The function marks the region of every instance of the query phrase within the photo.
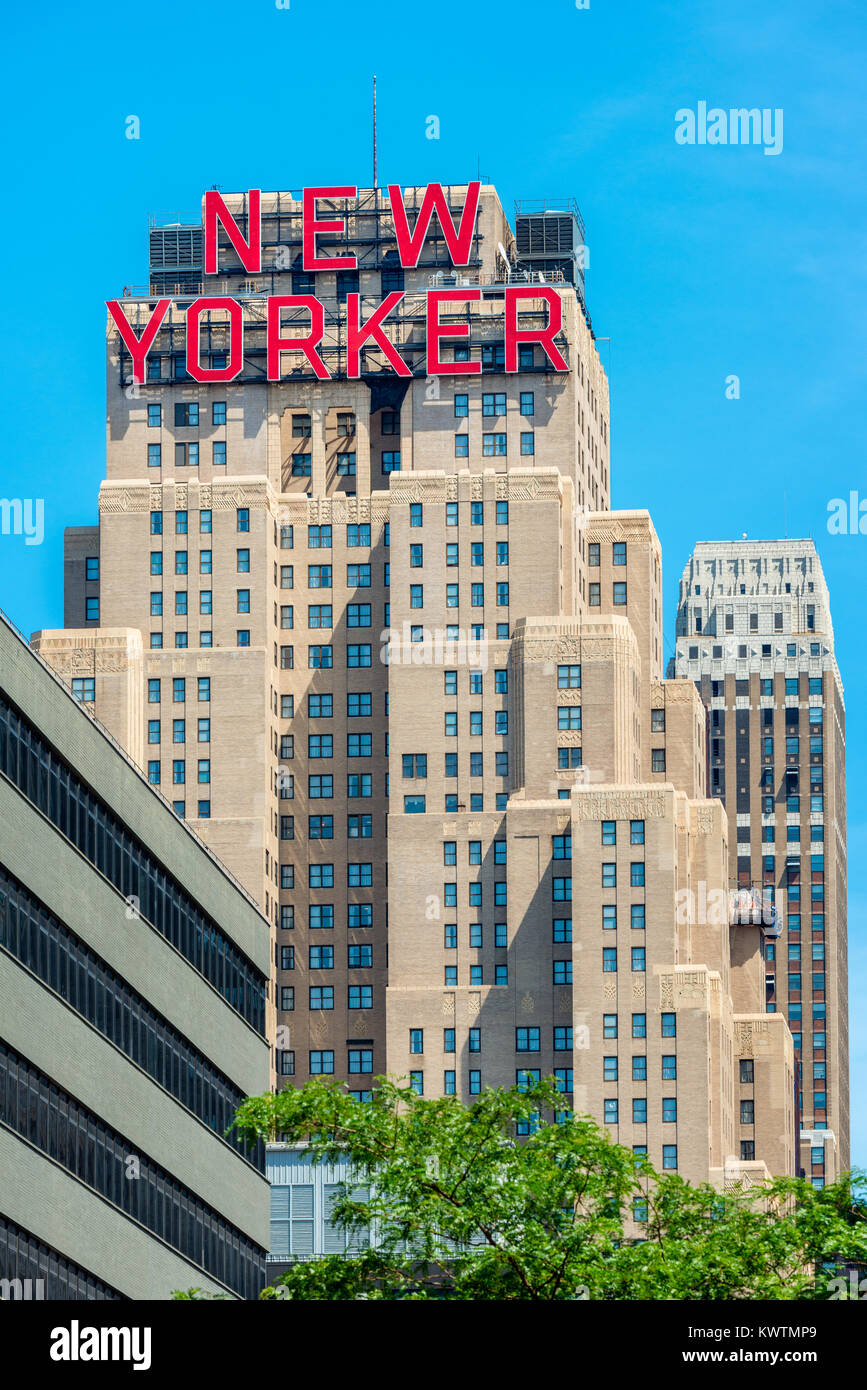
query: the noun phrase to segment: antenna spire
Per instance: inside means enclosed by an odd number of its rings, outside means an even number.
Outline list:
[[[378,186],[377,180],[378,176],[377,157],[377,108],[376,85],[376,74],[373,77],[373,187],[375,192]]]

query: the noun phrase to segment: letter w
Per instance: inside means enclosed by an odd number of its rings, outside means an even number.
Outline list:
[[[454,266],[466,266],[469,262],[481,186],[477,180],[468,184],[466,201],[462,210],[459,228],[456,233],[445,191],[440,183],[427,185],[412,235],[410,235],[402,191],[397,184],[388,187],[401,266],[416,268],[434,210],[435,211]]]

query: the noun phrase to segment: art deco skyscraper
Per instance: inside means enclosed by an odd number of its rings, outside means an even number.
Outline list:
[[[137,386],[114,323],[108,333],[108,476],[100,491],[100,526],[69,533],[67,625],[133,629],[142,633],[141,712],[124,711],[108,675],[95,675],[94,702],[158,784],[259,900],[273,926],[275,969],[270,1003],[277,1073],[289,1084],[333,1074],[364,1098],[378,1072],[409,1074],[424,1093],[472,1096],[480,1087],[555,1072],[565,1094],[659,1164],[722,1182],[729,1160],[785,1173],[794,1167],[793,1050],[784,1017],[763,1014],[761,927],[729,923],[726,814],[706,793],[706,718],[692,681],[662,679],[661,549],[647,512],[610,513],[608,390],[583,298],[581,217],[573,203],[517,209],[514,234],[493,187],[482,187],[468,265],[455,268],[434,220],[416,267],[400,266],[392,205],[380,189],[318,206],[347,225],[322,245],[357,257],[357,270],[303,269],[300,198],[288,193],[262,195],[264,273],[251,278],[223,237],[218,275],[203,273],[201,226],[152,228],[151,283],[123,307],[140,333],[161,293],[175,296],[148,356],[147,380]],[[247,319],[243,370],[230,382],[198,383],[186,375],[184,308],[197,293],[237,299]],[[296,352],[281,379],[268,381],[265,294],[315,294],[324,305],[326,381]],[[412,374],[397,378],[374,346],[365,350],[361,377],[347,377],[346,297],[360,292],[365,317],[394,291],[404,292],[389,329]],[[540,342],[522,342],[513,366],[505,356],[504,297],[513,284],[540,291],[522,302],[520,327],[542,329],[558,297],[560,371]],[[430,374],[424,329],[432,290],[447,287],[470,334],[441,346],[450,372]],[[202,313],[201,360],[224,366],[229,343],[223,310]],[[720,913],[679,911],[702,884],[724,902]],[[225,199],[243,233],[249,225],[246,194]],[[469,189],[444,190],[456,226]],[[403,192],[413,226],[425,191]]]
[[[729,871],[733,884],[758,886],[774,900],[784,928],[778,942],[765,943],[765,1009],[786,1014],[794,1038],[801,1130],[801,1167],[818,1182],[847,1167],[849,1155],[845,745],[845,715],[842,686],[835,655],[829,596],[818,554],[811,539],[698,543],[681,577],[674,675],[695,681],[708,710],[710,793],[724,802],[729,816]]]

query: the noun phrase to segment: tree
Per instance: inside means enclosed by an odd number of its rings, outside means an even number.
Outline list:
[[[553,1080],[522,1088],[486,1090],[468,1107],[455,1096],[424,1100],[411,1088],[380,1077],[368,1103],[357,1102],[336,1082],[318,1077],[304,1086],[246,1100],[232,1125],[246,1138],[308,1143],[315,1163],[349,1159],[361,1190],[346,1185],[331,1214],[357,1253],[300,1262],[262,1297],[308,1300],[385,1299],[490,1300],[828,1298],[828,1277],[820,1269],[831,1262],[867,1259],[864,1178],[844,1179],[819,1191],[801,1180],[786,1178],[724,1194],[708,1184],[693,1186],[675,1174],[658,1174],[647,1161],[616,1144],[592,1119],[568,1112]],[[559,1123],[541,1118],[553,1110]]]

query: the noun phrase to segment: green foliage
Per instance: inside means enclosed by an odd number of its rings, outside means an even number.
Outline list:
[[[177,1301],[196,1301],[221,1300],[234,1301],[233,1296],[229,1294],[219,1293],[213,1293],[194,1286],[186,1290],[177,1290],[172,1293],[171,1298]]]
[[[469,1107],[453,1096],[425,1100],[408,1087],[380,1077],[370,1103],[357,1102],[336,1082],[318,1077],[303,1087],[249,1099],[240,1107],[233,1126],[250,1141],[260,1138],[309,1143],[314,1162],[349,1160],[367,1198],[347,1186],[333,1209],[334,1219],[360,1247],[359,1231],[370,1230],[371,1246],[350,1257],[331,1256],[298,1264],[262,1297],[307,1300],[400,1299],[500,1300],[649,1299],[687,1300],[828,1298],[828,1277],[815,1278],[822,1261],[867,1260],[867,1208],[864,1178],[845,1179],[818,1192],[800,1179],[777,1179],[760,1187],[723,1194],[709,1185],[692,1186],[677,1175],[661,1174],[610,1139],[590,1118],[567,1114],[563,1124],[537,1118],[547,1111],[563,1111],[563,1098],[552,1081],[521,1089],[487,1090]],[[634,1202],[646,1204],[646,1221],[633,1222]],[[515,1138],[518,1124],[530,1129],[526,1138]]]

